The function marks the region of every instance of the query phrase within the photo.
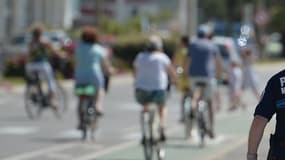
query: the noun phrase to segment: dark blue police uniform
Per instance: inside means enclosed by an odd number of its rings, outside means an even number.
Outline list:
[[[276,123],[275,134],[271,135],[270,142],[270,151],[268,160],[285,160],[285,70],[282,71],[274,75],[268,82],[264,91],[261,99],[259,103],[256,108],[254,115],[258,115],[264,117],[268,119],[268,121],[271,119],[274,114],[276,114]]]

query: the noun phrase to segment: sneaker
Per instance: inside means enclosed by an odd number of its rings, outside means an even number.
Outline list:
[[[104,113],[101,111],[96,111],[96,115],[99,117],[103,117]]]
[[[77,129],[79,130],[83,130],[83,126],[80,122],[80,124],[78,124]]]
[[[141,140],[141,145],[145,145],[146,141],[146,138],[143,136]]]
[[[165,142],[167,139],[165,133],[162,131],[160,135],[160,140],[161,142]]]
[[[213,131],[211,130],[209,130],[208,133],[210,139],[214,139],[215,137],[215,135]]]

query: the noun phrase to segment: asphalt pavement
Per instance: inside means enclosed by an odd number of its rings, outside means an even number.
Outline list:
[[[104,104],[105,110],[105,115],[99,123],[99,128],[96,134],[96,142],[81,142],[80,138],[81,134],[76,129],[76,109],[77,99],[73,93],[73,82],[62,82],[68,94],[69,109],[64,115],[62,119],[56,119],[51,110],[46,110],[39,120],[30,120],[26,115],[23,102],[23,91],[24,87],[15,87],[9,91],[2,89],[0,91],[0,159],[3,160],[105,160],[143,160],[142,148],[139,144],[140,135],[139,116],[140,106],[135,103],[133,96],[133,78],[129,75],[123,75],[112,78],[110,92],[106,95]],[[166,160],[172,160],[176,159],[183,160],[195,159],[208,160],[244,160],[247,147],[247,138],[254,108],[258,100],[256,100],[249,90],[242,96],[248,106],[246,110],[241,109],[234,112],[227,112],[227,92],[225,88],[222,88],[222,110],[217,114],[216,131],[216,138],[212,140],[207,139],[205,148],[199,148],[196,134],[194,129],[192,139],[186,141],[183,137],[183,126],[178,122],[179,116],[179,103],[180,95],[173,89],[168,102],[169,111],[168,140],[165,146],[166,150]],[[282,68],[282,64],[278,65],[263,65],[256,68],[258,71],[260,91],[264,88],[266,82],[270,77],[275,72]],[[273,129],[273,121],[267,128],[259,153],[261,160],[265,159],[268,146],[268,138],[269,134]]]

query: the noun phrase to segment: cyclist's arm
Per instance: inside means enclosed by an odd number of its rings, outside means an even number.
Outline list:
[[[63,58],[64,58],[64,54],[61,54],[61,52],[57,50],[53,47],[51,43],[47,42],[43,42],[44,46],[47,48],[48,52],[49,55],[58,57]]]
[[[188,76],[189,70],[190,65],[191,61],[189,57],[187,57],[185,61],[185,63],[183,67],[183,72],[184,70],[183,74],[184,72],[185,76]]]
[[[101,64],[104,72],[106,75],[110,75],[114,73],[114,69],[112,67],[108,58],[106,57],[104,57]]]
[[[223,63],[222,58],[220,54],[216,54],[215,58],[217,71],[217,78],[220,79],[222,78],[222,74],[225,69]]]
[[[248,141],[248,148],[247,155],[248,153],[247,160],[256,160],[258,159],[253,157],[255,157],[254,155],[258,156],[257,155],[257,151],[261,140],[264,132],[264,130],[268,121],[268,119],[264,117],[257,115],[255,116],[250,129]]]
[[[169,76],[172,83],[176,84],[177,80],[176,74],[174,69],[172,65],[170,63],[167,67],[167,72]]]

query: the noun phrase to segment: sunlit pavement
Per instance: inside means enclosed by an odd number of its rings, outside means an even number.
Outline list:
[[[100,160],[143,160],[142,148],[139,144],[140,132],[138,115],[140,108],[134,101],[133,94],[133,84],[132,77],[128,75],[114,78],[109,94],[105,97],[105,116],[100,122],[99,129],[96,136],[98,140],[94,143],[90,142],[81,143],[80,138],[80,133],[75,129],[76,123],[75,115],[76,99],[72,93],[72,82],[64,83],[69,95],[69,110],[61,120],[57,120],[50,110],[45,111],[42,117],[38,120],[29,120],[26,115],[23,104],[23,97],[22,88],[20,87],[9,92],[0,91],[0,159],[9,160],[68,160],[72,159],[77,160],[93,159]],[[205,148],[199,148],[197,142],[197,137],[194,131],[191,140],[185,141],[183,138],[183,126],[178,123],[179,115],[179,94],[173,91],[168,104],[169,112],[168,141],[165,146],[166,150],[166,160],[172,160],[176,159],[183,160],[195,159],[208,160],[244,160],[247,146],[246,142],[254,107],[257,101],[248,90],[244,95],[244,99],[248,105],[247,110],[240,110],[231,113],[226,111],[227,109],[226,90],[222,89],[223,97],[222,111],[217,115],[216,138],[212,140],[207,140]],[[268,65],[257,68],[259,75],[260,85],[260,89],[264,88],[265,83],[274,72],[283,66],[273,66]],[[259,157],[265,157],[268,144],[267,139],[273,128],[271,124],[267,129],[262,146]]]

